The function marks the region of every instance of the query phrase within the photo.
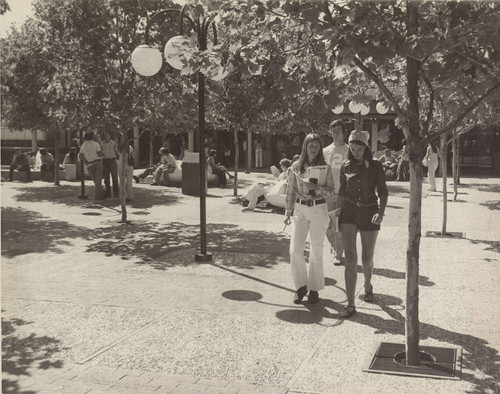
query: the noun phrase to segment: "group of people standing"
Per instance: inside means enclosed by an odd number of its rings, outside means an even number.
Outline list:
[[[308,134],[303,141],[300,157],[292,166],[288,178],[286,197],[285,224],[293,223],[290,247],[291,273],[296,290],[293,301],[298,304],[308,294],[308,302],[312,304],[319,302],[319,291],[325,288],[323,260],[323,242],[326,235],[331,245],[335,264],[345,266],[345,279],[348,304],[341,314],[342,318],[349,318],[356,312],[355,301],[355,293],[357,278],[357,256],[356,240],[358,231],[361,237],[362,253],[362,262],[364,277],[365,301],[373,302],[373,258],[377,236],[384,216],[388,197],[385,175],[381,162],[374,159],[368,145],[369,135],[368,131],[355,130],[350,133],[347,146],[344,140],[345,127],[341,121],[335,121],[329,126],[334,142],[323,150],[321,137],[314,133]],[[319,184],[317,178],[307,178],[309,167],[326,165],[327,172],[324,184]],[[305,240],[309,233],[310,239],[309,270],[307,269],[304,257]],[[345,252],[345,259],[341,256]]]
[[[119,192],[118,171],[125,167],[124,187],[126,200],[129,201],[133,199],[133,189],[132,185],[133,169],[133,150],[132,146],[128,145],[128,155],[124,158],[121,151],[118,146],[117,142],[113,140],[109,132],[104,133],[104,139],[99,142],[97,136],[94,132],[90,131],[84,134],[84,140],[80,148],[78,157],[84,164],[95,185],[95,192],[94,196],[96,200],[102,200],[108,197],[113,197],[117,198],[120,196]],[[102,183],[104,178],[105,189],[103,194]]]

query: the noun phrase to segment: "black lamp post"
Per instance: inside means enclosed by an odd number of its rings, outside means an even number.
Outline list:
[[[84,164],[82,160],[80,160],[80,167],[81,187],[81,193],[79,197],[79,199],[88,199],[88,197],[85,193],[85,179]],[[83,143],[83,133],[81,129],[79,133],[80,141],[80,147]]]
[[[167,52],[173,47],[180,45],[185,45],[190,39],[183,37],[184,31],[184,20],[187,20],[193,30],[197,35],[198,50],[203,51],[207,49],[207,41],[209,29],[212,25],[214,46],[217,44],[217,39],[216,30],[214,22],[207,17],[200,16],[196,22],[186,13],[186,6],[183,6],[181,10],[175,9],[168,9],[160,11],[153,15],[146,25],[145,34],[145,45],[138,46],[133,52],[131,58],[132,64],[135,70],[140,74],[144,76],[151,76],[156,74],[161,68],[163,61],[162,55],[159,50],[148,45],[149,37],[149,30],[153,22],[160,16],[170,13],[178,13],[180,17],[180,36],[174,37],[165,45],[165,54],[166,60],[173,68],[182,69],[182,62],[169,56]],[[201,71],[197,71],[198,77],[198,91],[199,121],[198,140],[200,164],[199,166],[200,184],[200,221],[201,239],[200,252],[194,256],[196,261],[212,261],[212,254],[206,251],[206,175],[205,138],[205,108],[204,104],[205,92],[205,77]],[[190,54],[186,52],[186,57]]]

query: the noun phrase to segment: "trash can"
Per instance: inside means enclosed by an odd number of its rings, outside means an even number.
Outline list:
[[[186,152],[182,162],[182,194],[200,196],[200,189],[199,152]],[[206,177],[205,179],[205,191],[207,189]]]

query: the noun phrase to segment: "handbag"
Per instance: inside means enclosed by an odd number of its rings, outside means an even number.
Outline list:
[[[428,157],[424,157],[422,161],[422,165],[426,167],[428,166]]]

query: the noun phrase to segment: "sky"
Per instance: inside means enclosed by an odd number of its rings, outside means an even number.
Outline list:
[[[4,15],[0,15],[0,37],[4,37],[8,35],[11,26],[14,22],[18,28],[20,27],[28,16],[32,15],[31,6],[32,0],[7,0],[8,5],[9,4],[11,11],[6,12]]]

